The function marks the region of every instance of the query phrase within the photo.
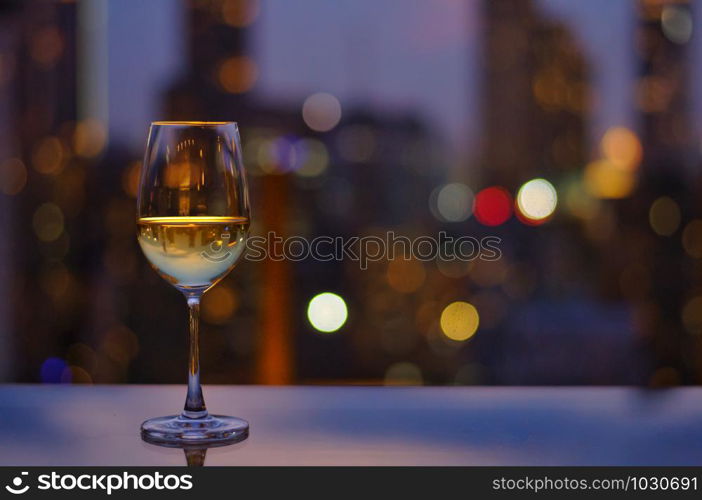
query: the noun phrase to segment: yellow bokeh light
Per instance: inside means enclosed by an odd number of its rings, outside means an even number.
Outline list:
[[[635,174],[629,169],[623,168],[612,162],[605,160],[601,160],[587,164],[584,174],[584,184],[587,192],[595,197],[605,199],[613,199],[624,198],[630,195],[635,188],[637,179]]]
[[[10,158],[0,163],[0,191],[7,195],[15,195],[21,192],[27,181],[27,170],[23,162],[16,158]]]
[[[517,206],[521,215],[532,221],[538,221],[543,220],[551,216],[554,212],[556,208],[558,199],[556,190],[551,183],[544,179],[538,178],[533,179],[522,185],[517,194]]]
[[[423,377],[420,369],[416,364],[408,362],[401,362],[390,365],[386,371],[384,379],[384,385],[423,385]]]
[[[130,329],[123,325],[115,325],[105,333],[100,345],[100,351],[116,362],[122,364],[126,364],[138,354],[139,350],[139,343],[137,337]]]
[[[310,300],[307,311],[308,320],[315,329],[321,332],[328,333],[334,332],[341,328],[347,320],[348,312],[345,301],[339,296],[333,293],[326,292],[317,295]]]
[[[606,160],[623,169],[632,170],[637,168],[641,161],[643,152],[641,144],[636,134],[626,127],[614,127],[607,130],[601,141],[601,150]]]
[[[440,323],[441,329],[445,336],[456,341],[464,341],[472,337],[475,333],[479,325],[479,315],[477,310],[474,306],[466,302],[458,301],[450,304],[441,312]]]
[[[299,168],[294,171],[296,175],[304,177],[315,177],[320,175],[327,169],[329,162],[329,154],[326,146],[320,141],[316,139],[302,139],[302,147],[305,152],[304,159]]]
[[[324,132],[331,130],[338,124],[341,118],[341,106],[339,100],[331,94],[325,93],[316,93],[308,97],[304,102],[302,110],[303,119],[309,128],[315,131]]]
[[[33,216],[33,227],[37,236],[41,241],[48,242],[55,241],[60,237],[64,230],[64,217],[60,208],[52,203],[44,203],[36,210]]]
[[[238,298],[234,290],[225,284],[221,284],[214,288],[204,295],[202,302],[202,316],[205,321],[212,324],[223,324],[230,320],[234,313],[238,305]]]
[[[600,206],[600,200],[592,196],[585,188],[582,182],[576,180],[568,183],[565,189],[564,206],[574,216],[584,220],[592,220],[598,213]]]
[[[69,381],[74,384],[92,384],[93,382],[91,375],[83,367],[71,365],[65,369],[62,375],[62,382],[67,382]]]
[[[254,86],[258,78],[258,68],[255,62],[251,58],[244,56],[236,56],[225,60],[219,67],[218,74],[218,81],[221,86],[226,92],[238,94],[247,92]]]
[[[64,149],[59,139],[53,136],[49,136],[39,141],[33,149],[31,157],[34,169],[41,173],[48,174],[56,174],[63,168]]]
[[[101,121],[94,119],[85,119],[76,125],[73,138],[73,144],[76,154],[83,157],[90,158],[97,156],[101,153],[106,144],[107,136],[107,132],[105,126]]]
[[[680,208],[676,202],[667,196],[663,196],[655,200],[651,206],[649,212],[649,221],[653,231],[662,236],[670,236],[677,230],[680,224],[681,216]]]

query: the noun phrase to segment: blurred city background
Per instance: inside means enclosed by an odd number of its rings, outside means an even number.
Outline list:
[[[204,383],[323,384],[636,384],[654,387],[702,382],[702,150],[702,37],[697,36],[701,5],[653,0],[301,0],[0,1],[0,380],[55,383],[180,383],[185,381],[187,312],[183,297],[150,269],[135,240],[135,193],[150,120],[236,120],[240,126],[253,206],[252,234],[348,237],[394,233],[409,236],[498,236],[503,257],[497,261],[403,260],[371,262],[365,271],[355,262],[244,261],[204,298],[201,351]]]

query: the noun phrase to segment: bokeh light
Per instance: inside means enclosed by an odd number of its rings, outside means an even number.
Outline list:
[[[70,365],[66,367],[62,373],[61,378],[61,383],[86,384],[92,384],[93,380],[91,375],[86,370],[79,366]]]
[[[217,78],[220,85],[226,92],[237,94],[247,92],[254,86],[258,78],[258,68],[255,62],[251,58],[244,56],[236,56],[227,59],[220,64],[217,75]]]
[[[57,137],[49,136],[44,138],[34,146],[31,157],[34,169],[43,174],[56,174],[63,168],[64,149],[60,141]]]
[[[262,173],[268,174],[275,173],[278,167],[277,160],[273,146],[274,142],[274,138],[259,138],[248,142],[245,148],[245,152],[249,152],[247,156],[252,160],[251,164],[257,166]]]
[[[642,157],[642,146],[636,134],[626,127],[614,127],[607,130],[601,141],[601,149],[605,159],[621,169],[630,170],[636,169],[640,164]]]
[[[693,32],[693,21],[691,13],[689,9],[682,6],[670,5],[665,5],[661,12],[661,27],[664,34],[670,41],[679,44],[685,44],[690,40]]]
[[[649,220],[651,227],[656,234],[663,236],[670,236],[678,229],[681,219],[681,214],[679,206],[674,200],[667,196],[663,196],[655,200],[652,204],[649,211]]]
[[[593,220],[599,211],[601,201],[597,198],[591,195],[586,189],[580,179],[571,179],[561,190],[565,192],[564,201],[564,206],[571,215],[584,220]]]
[[[421,369],[416,364],[408,362],[398,362],[389,366],[385,373],[384,382],[385,385],[423,385],[423,379]]]
[[[307,310],[307,316],[310,323],[316,330],[326,333],[331,333],[340,329],[346,321],[348,316],[348,311],[345,301],[339,295],[329,292],[325,292],[317,295],[310,300]]]
[[[470,188],[466,185],[461,183],[450,183],[441,187],[436,194],[436,211],[444,221],[451,222],[459,222],[464,221],[470,217],[473,211],[474,195]]]
[[[470,338],[476,333],[479,323],[479,315],[477,309],[471,304],[466,302],[458,301],[450,304],[442,311],[440,319],[440,327],[445,336],[454,341],[464,341]]]
[[[53,203],[44,203],[36,210],[33,216],[33,228],[39,240],[46,242],[54,241],[60,237],[64,229],[64,218],[61,209]]]
[[[316,139],[304,139],[300,141],[300,146],[303,150],[302,159],[299,164],[299,167],[295,169],[295,174],[302,177],[316,177],[322,174],[327,168],[329,164],[329,154],[326,146],[320,141]]]
[[[550,182],[544,179],[538,178],[529,181],[522,185],[517,194],[517,207],[521,215],[529,221],[533,223],[542,223],[552,215],[556,208],[558,199],[556,190]]]
[[[35,32],[31,38],[29,47],[31,57],[37,64],[45,69],[49,69],[57,63],[63,53],[64,47],[64,41],[57,27],[53,26],[48,26]]]
[[[126,366],[139,352],[139,343],[137,337],[130,329],[123,325],[117,324],[112,327],[105,332],[101,340],[100,347],[100,352],[105,355],[118,364]]]
[[[226,284],[222,283],[206,293],[203,297],[201,309],[203,320],[212,324],[224,324],[231,319],[238,305],[238,298],[234,290]]]
[[[585,169],[584,176],[584,184],[588,193],[595,197],[603,199],[615,199],[624,198],[630,195],[635,188],[637,179],[635,174],[632,170],[607,160],[599,160],[588,164]]]
[[[42,364],[40,370],[40,380],[44,383],[59,383],[63,381],[62,378],[64,371],[67,367],[67,363],[63,359],[56,357],[48,357]]]
[[[508,220],[512,214],[512,202],[510,194],[504,188],[497,186],[492,186],[482,190],[476,195],[475,200],[474,213],[477,220],[484,225],[489,226],[497,226],[502,224]]]
[[[92,158],[98,156],[103,150],[105,146],[107,138],[107,131],[105,125],[100,121],[96,119],[85,119],[77,124],[74,131],[73,140],[73,145],[75,153],[80,156],[88,158]]]
[[[16,158],[10,158],[1,162],[0,163],[0,191],[7,195],[15,195],[21,192],[27,181],[27,170],[23,162]]]
[[[261,151],[259,153],[263,162],[268,163],[268,168],[281,173],[292,171],[299,167],[306,153],[304,146],[298,137],[293,135],[287,135],[283,136],[279,136],[265,144],[269,150],[265,152]]]
[[[302,109],[302,116],[307,126],[311,129],[318,132],[326,132],[334,128],[340,121],[342,112],[339,100],[333,95],[326,93],[316,93],[311,95],[304,101]]]

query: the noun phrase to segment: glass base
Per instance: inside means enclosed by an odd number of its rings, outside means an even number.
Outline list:
[[[238,442],[247,438],[249,433],[249,425],[247,421],[234,417],[218,415],[210,415],[200,418],[189,418],[182,415],[171,415],[173,416],[158,417],[147,420],[141,424],[141,434],[144,441],[155,444],[168,445],[209,444],[229,444]]]

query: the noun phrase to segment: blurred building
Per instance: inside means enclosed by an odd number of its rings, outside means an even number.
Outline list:
[[[483,111],[485,134],[482,160],[484,183],[496,183],[512,189],[528,178],[538,175],[561,175],[582,165],[587,160],[586,125],[589,109],[589,70],[582,51],[570,31],[563,25],[544,18],[533,1],[513,0],[483,2],[484,24],[484,88]]]
[[[12,258],[2,261],[12,266],[2,274],[11,273],[10,279],[2,281],[11,287],[4,302],[10,305],[11,317],[3,318],[3,324],[14,332],[16,358],[23,361],[15,368],[16,378],[35,380],[40,377],[37,368],[49,357],[60,356],[81,325],[86,310],[82,306],[80,278],[68,270],[71,261],[77,258],[75,251],[83,225],[80,215],[85,165],[75,150],[74,126],[76,118],[76,54],[77,12],[75,4],[3,2],[0,16],[8,28],[3,30],[2,73],[6,79],[2,93],[10,103],[5,123],[7,142],[2,152],[4,201],[9,207],[3,214],[12,218],[5,226],[9,233],[2,239],[11,245]],[[73,252],[69,252],[70,242],[65,230],[68,226],[74,230]],[[61,369],[51,375],[61,376]]]
[[[639,1],[637,10],[638,20],[635,43],[639,72],[635,90],[637,110],[640,114],[643,160],[641,166],[640,185],[632,200],[620,212],[621,221],[629,228],[623,237],[644,242],[645,252],[631,248],[645,268],[641,281],[648,284],[645,299],[652,301],[639,308],[651,318],[645,330],[654,354],[655,369],[649,381],[654,385],[667,385],[699,379],[699,356],[693,355],[697,347],[690,331],[686,332],[683,323],[684,306],[695,286],[690,260],[678,235],[678,228],[681,224],[680,213],[698,213],[695,191],[699,188],[699,176],[694,172],[699,166],[699,157],[692,135],[690,66],[691,56],[689,42],[692,32],[692,6],[686,1],[656,2]],[[670,206],[666,211],[660,206]],[[649,216],[648,222],[644,216],[647,212]]]

